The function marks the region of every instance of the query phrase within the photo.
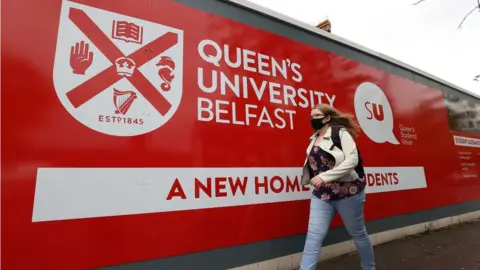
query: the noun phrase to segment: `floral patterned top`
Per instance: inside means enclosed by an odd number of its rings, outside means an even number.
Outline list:
[[[364,179],[359,179],[351,182],[347,182],[333,181],[323,184],[320,188],[314,188],[313,195],[314,195],[323,200],[336,200],[350,197],[359,193],[365,189],[365,183],[366,183]],[[335,160],[333,156],[329,153],[325,151],[318,146],[314,146],[311,151],[308,159],[309,163],[309,169],[311,178],[312,177],[329,170],[335,166]]]

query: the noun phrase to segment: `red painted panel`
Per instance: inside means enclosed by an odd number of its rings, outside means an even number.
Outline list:
[[[308,121],[309,109],[298,105],[312,97],[295,97],[296,105],[271,103],[268,82],[291,86],[298,94],[301,87],[306,94],[315,89],[324,103],[335,96],[334,106],[355,113],[354,101],[357,87],[365,81],[379,85],[388,99],[394,115],[393,133],[401,144],[376,143],[363,133],[358,139],[367,167],[424,167],[428,188],[368,194],[367,220],[412,212],[474,199],[480,196],[478,178],[479,166],[462,166],[461,156],[470,156],[471,163],[480,163],[479,148],[454,146],[453,134],[479,139],[470,132],[453,133],[450,129],[443,94],[439,91],[330,53],[251,27],[170,1],[109,1],[105,0],[77,1],[85,5],[183,30],[183,63],[178,67],[183,73],[183,93],[177,111],[167,122],[157,129],[137,136],[113,136],[91,129],[77,120],[65,109],[55,91],[54,64],[62,1],[7,0],[2,2],[2,217],[2,269],[84,269],[176,255],[281,237],[305,232],[308,215],[308,200],[134,215],[36,222],[32,221],[37,169],[45,167],[226,167],[301,167],[311,129]],[[236,55],[234,48],[238,47],[300,65],[302,79],[299,83],[291,78],[297,75],[290,70],[288,79],[228,66],[222,58],[219,68],[204,61],[198,54],[198,44],[205,38],[230,47],[231,61]],[[248,125],[198,121],[198,98],[235,102],[235,109],[229,108],[226,119],[232,121],[233,111],[245,120],[247,104],[258,106],[258,115],[263,107],[273,118],[276,109],[285,121],[285,128],[273,128],[266,124],[257,125],[258,116]],[[232,82],[237,74],[261,89],[262,81],[267,85],[264,95],[259,101],[250,83],[247,97],[236,98],[229,88],[226,95],[221,94],[219,88],[213,93],[206,93],[199,88],[198,69],[203,68],[206,86],[210,84],[212,72],[222,73]],[[402,141],[401,126],[415,128],[416,139]],[[134,74],[132,83],[149,89],[147,79]],[[465,168],[471,174],[477,174],[477,178],[465,178]],[[285,101],[285,92],[272,98]],[[136,60],[155,53],[152,49]],[[287,110],[295,111],[291,122]],[[72,43],[59,44],[68,50]],[[101,56],[95,52],[93,63]],[[274,124],[283,124],[275,119]]]

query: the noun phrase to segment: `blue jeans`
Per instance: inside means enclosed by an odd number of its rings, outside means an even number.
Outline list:
[[[342,219],[346,229],[354,241],[361,260],[361,266],[363,270],[375,270],[374,253],[366,228],[364,218],[365,191],[348,198],[332,201],[324,201],[315,196],[311,200],[309,223],[307,236],[302,256],[300,270],[312,270],[316,269],[322,243],[326,235],[335,212],[338,212]]]

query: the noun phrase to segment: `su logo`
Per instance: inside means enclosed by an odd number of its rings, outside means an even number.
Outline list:
[[[383,143],[388,142],[392,144],[398,145],[399,143],[393,132],[394,128],[394,119],[393,112],[388,99],[382,89],[373,83],[369,82],[362,82],[357,88],[354,99],[355,112],[358,121],[364,133],[373,141],[377,143]]]
[[[371,114],[366,118],[370,120],[374,118],[378,121],[383,121],[385,117],[384,110],[383,111],[383,106],[384,105],[375,103],[369,102],[365,102],[365,107],[369,114]]]

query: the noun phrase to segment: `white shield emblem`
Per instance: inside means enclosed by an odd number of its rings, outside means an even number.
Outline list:
[[[62,5],[53,74],[55,90],[62,104],[73,117],[88,127],[99,132],[116,136],[133,136],[148,133],[162,126],[174,115],[181,101],[183,74],[183,31],[163,25],[63,0]]]

